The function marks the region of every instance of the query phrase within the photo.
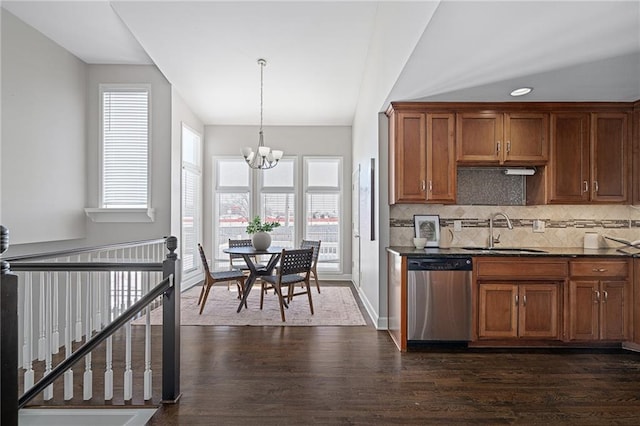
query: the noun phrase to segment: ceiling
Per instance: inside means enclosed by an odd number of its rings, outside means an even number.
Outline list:
[[[219,1],[3,1],[1,6],[89,64],[155,64],[205,124],[255,125],[259,121],[260,69],[256,60],[263,57],[268,61],[264,73],[264,125],[352,125],[359,103],[367,99],[386,99],[374,108],[382,112],[390,101],[414,100],[453,101],[634,101],[640,99],[640,1],[465,1],[396,2],[346,1],[223,2]],[[514,100],[507,93],[519,86],[533,86],[533,93]],[[380,55],[386,41],[394,55]],[[382,97],[369,96],[368,91],[383,91]],[[383,74],[372,70],[392,70]]]

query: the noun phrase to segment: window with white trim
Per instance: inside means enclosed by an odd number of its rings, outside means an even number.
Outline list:
[[[260,209],[259,215],[265,220],[271,222],[279,222],[280,226],[271,231],[272,245],[287,248],[297,247],[296,237],[295,220],[297,210],[296,205],[296,162],[294,158],[282,158],[275,168],[259,172],[258,179],[260,199],[259,205]]]
[[[274,169],[254,171],[248,167],[242,158],[214,158],[214,175],[213,227],[214,257],[218,263],[229,258],[222,252],[228,245],[228,239],[238,239],[251,238],[246,233],[246,227],[251,218],[258,215],[264,220],[280,222],[281,226],[271,232],[273,245],[286,248],[297,247],[303,239],[322,240],[318,266],[318,270],[336,273],[342,272],[341,254],[342,198],[342,157],[304,157],[304,171],[300,174],[297,157],[284,157]]]
[[[182,206],[181,211],[182,223],[181,256],[183,268],[183,279],[192,273],[198,273],[201,269],[201,263],[197,245],[201,241],[202,229],[202,189],[201,146],[201,136],[196,132],[183,124],[182,129]]]
[[[149,164],[150,122],[150,85],[100,85],[101,149],[100,208],[149,208]]]
[[[242,158],[221,158],[215,159],[213,168],[214,180],[213,223],[213,252],[212,257],[217,261],[228,260],[228,256],[222,251],[228,247],[228,239],[245,239],[250,237],[245,232],[252,213],[251,190],[251,176],[250,169]]]
[[[342,194],[342,159],[338,157],[304,157],[305,168],[304,183],[305,202],[304,209],[305,213],[304,232],[305,240],[321,240],[321,245],[317,269],[321,271],[329,271],[336,272],[343,271],[341,262],[342,256],[341,249],[342,245],[341,228],[342,208],[341,204]]]

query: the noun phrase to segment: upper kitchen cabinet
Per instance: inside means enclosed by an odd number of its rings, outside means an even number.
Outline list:
[[[628,203],[631,165],[630,138],[631,132],[629,114],[624,112],[566,113],[551,113],[551,158],[549,170],[549,203]]]
[[[455,188],[456,172],[454,151],[455,147],[454,134],[454,113],[433,113],[391,110],[388,113],[390,120],[390,171],[389,200],[390,204],[401,203],[455,203]]]
[[[466,164],[489,165],[545,165],[548,159],[549,129],[549,115],[545,113],[514,112],[510,113],[484,112],[463,112],[456,115],[456,136],[457,162]]]

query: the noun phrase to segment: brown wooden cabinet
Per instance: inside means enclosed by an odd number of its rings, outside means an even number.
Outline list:
[[[553,282],[517,283],[516,284],[500,283],[479,283],[479,319],[478,338],[522,338],[551,339],[556,340],[560,338],[559,331],[560,284]]]
[[[551,153],[549,167],[549,203],[623,203],[629,201],[629,186],[631,166],[629,113],[608,113],[564,112],[562,113],[551,113]]]
[[[560,258],[528,258],[492,257],[479,257],[474,259],[474,271],[476,314],[474,325],[479,340],[525,339],[534,340],[562,340],[562,329],[563,284],[568,272],[568,261]]]
[[[456,195],[455,186],[456,181],[454,127],[455,115],[448,113],[430,113],[395,111],[390,116],[391,120],[390,131],[390,174],[391,178],[390,193],[390,204],[401,203],[426,203],[430,202],[445,203],[454,203]]]
[[[548,113],[534,113],[516,112],[510,113],[488,112],[465,112],[456,114],[456,159],[458,163],[469,164],[539,165],[544,165],[548,161],[549,127]]]
[[[570,269],[571,279],[569,283],[569,340],[604,340],[623,341],[630,339],[631,317],[631,288],[628,278],[631,264],[626,260],[603,260],[578,259],[570,261]]]

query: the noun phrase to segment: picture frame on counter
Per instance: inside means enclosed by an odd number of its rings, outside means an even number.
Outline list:
[[[427,239],[426,247],[438,247],[440,240],[440,228],[439,215],[414,215],[414,221],[415,237]]]

